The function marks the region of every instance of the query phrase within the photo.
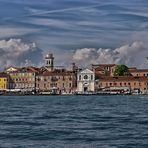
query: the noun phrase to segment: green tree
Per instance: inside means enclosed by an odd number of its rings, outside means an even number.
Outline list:
[[[128,74],[128,67],[125,65],[117,65],[115,68],[114,72],[114,76],[125,76],[123,75]]]

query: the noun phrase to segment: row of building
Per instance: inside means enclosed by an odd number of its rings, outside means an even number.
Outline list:
[[[118,76],[114,77],[113,73],[117,65],[113,64],[105,64],[91,65],[91,69],[79,69],[73,62],[68,69],[54,67],[54,58],[52,54],[47,54],[45,57],[45,65],[39,68],[30,66],[28,67],[24,67],[18,68],[14,67],[10,67],[4,70],[0,75],[0,91],[3,93],[11,92],[15,92],[28,93],[28,92],[42,94],[73,94],[78,93],[76,94],[95,93],[109,92],[122,93],[135,93],[148,94],[148,69],[138,69],[135,67],[129,69],[128,75],[122,76]]]

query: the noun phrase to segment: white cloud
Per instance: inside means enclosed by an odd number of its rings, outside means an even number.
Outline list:
[[[148,53],[148,46],[147,46],[142,42],[134,42],[130,45],[128,45],[128,44],[115,49],[103,49],[101,48],[97,49],[93,48],[89,48],[77,49],[74,54],[73,56],[73,60],[82,65],[86,66],[90,64],[95,64],[108,63],[125,64],[129,66],[135,66],[143,68],[148,68],[148,59],[147,61]]]
[[[9,40],[0,40],[0,67],[1,69],[9,66],[20,66],[34,64],[36,65],[40,63],[42,59],[42,50],[37,47],[35,43],[25,43],[20,39],[11,39]]]

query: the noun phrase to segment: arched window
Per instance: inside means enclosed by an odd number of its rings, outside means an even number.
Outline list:
[[[48,62],[49,66],[50,64],[50,59]]]
[[[79,79],[81,82],[81,75],[79,75]]]
[[[93,75],[91,75],[91,80],[93,80]]]
[[[46,65],[48,65],[48,59],[46,62]]]

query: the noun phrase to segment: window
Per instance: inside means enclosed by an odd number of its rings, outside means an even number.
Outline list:
[[[71,75],[69,78],[70,82],[72,79]]]
[[[84,79],[87,80],[88,78],[88,76],[86,75],[84,75]]]
[[[91,80],[93,80],[93,75],[91,75]]]
[[[44,84],[44,89],[46,86],[46,84]]]
[[[79,75],[79,79],[81,82],[81,75]]]
[[[69,83],[69,87],[71,87],[71,83]]]
[[[49,65],[50,63],[51,62],[47,60],[46,64]]]

